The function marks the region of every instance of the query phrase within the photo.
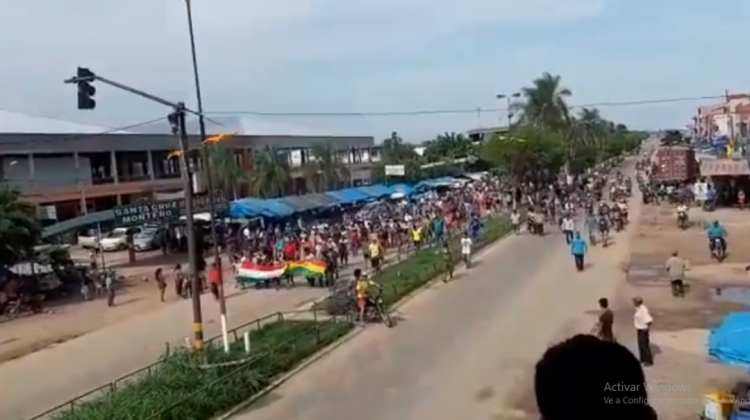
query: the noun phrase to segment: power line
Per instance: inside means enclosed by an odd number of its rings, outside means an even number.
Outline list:
[[[207,112],[207,114],[214,115],[245,115],[271,117],[367,117],[390,116],[414,116],[431,115],[454,114],[473,114],[489,112],[493,113],[507,111],[507,108],[478,108],[418,110],[390,111],[337,112],[276,112],[254,111],[227,111]],[[635,106],[684,102],[723,99],[726,95],[710,95],[704,96],[647,99],[643,100],[599,102],[576,105],[572,105],[568,108],[574,109],[629,106]]]

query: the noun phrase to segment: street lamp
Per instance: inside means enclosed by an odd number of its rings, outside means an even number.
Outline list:
[[[514,115],[511,108],[512,106],[511,100],[516,99],[521,97],[521,95],[518,91],[509,95],[503,94],[497,94],[496,97],[499,100],[506,99],[506,104],[507,118],[508,130],[510,131],[512,123],[512,119]]]
[[[222,259],[219,250],[218,236],[216,230],[215,215],[214,190],[211,160],[208,148],[203,147],[202,152],[205,171],[206,169],[209,199],[209,211],[211,215],[210,225],[216,268],[218,270],[220,315],[221,328],[224,351],[229,353],[228,329],[227,325],[226,306],[222,268]],[[206,134],[205,120],[203,112],[198,65],[192,16],[191,0],[185,0],[188,24],[193,69],[197,103],[199,120],[199,125],[201,140],[204,144],[208,144]]]

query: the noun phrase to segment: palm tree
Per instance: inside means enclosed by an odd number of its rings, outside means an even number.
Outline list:
[[[582,108],[579,113],[577,124],[580,128],[580,133],[583,143],[599,147],[605,133],[605,129],[608,123],[602,119],[598,109],[594,108]]]
[[[221,145],[215,145],[208,148],[208,153],[211,160],[211,168],[213,172],[215,189],[222,191],[226,195],[231,193],[232,199],[237,199],[239,184],[247,180],[247,175],[243,170],[236,158],[234,150]]]
[[[310,190],[320,192],[335,190],[348,183],[350,178],[349,170],[334,149],[331,143],[313,145],[311,149],[312,159],[305,164],[304,170]]]
[[[521,120],[533,126],[557,129],[564,129],[567,127],[566,123],[569,118],[569,108],[566,101],[572,94],[570,90],[561,86],[561,79],[559,75],[555,75],[545,72],[542,76],[534,80],[532,86],[521,88],[522,100],[514,105],[515,108],[521,111]]]
[[[265,146],[264,148],[253,153],[252,158],[252,167],[249,179],[251,194],[260,197],[280,197],[286,194],[291,180],[288,162],[279,154],[278,150],[270,146]]]
[[[35,209],[33,205],[20,201],[20,192],[7,186],[0,189],[0,267],[7,267],[32,257],[34,247],[41,236],[41,230],[35,215]]]

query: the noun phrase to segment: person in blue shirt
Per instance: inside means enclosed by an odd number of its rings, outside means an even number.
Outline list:
[[[727,246],[726,239],[727,233],[723,226],[720,225],[719,221],[714,221],[707,231],[707,235],[709,242],[709,249],[713,252],[714,241],[718,239],[722,247],[722,251],[726,251]]]
[[[570,246],[571,252],[574,258],[576,267],[579,272],[584,270],[584,257],[588,250],[588,246],[585,241],[581,237],[580,232],[575,232],[574,238],[571,242]]]

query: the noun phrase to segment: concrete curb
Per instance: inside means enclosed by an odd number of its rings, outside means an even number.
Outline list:
[[[218,416],[213,418],[213,420],[227,420],[238,414],[282,385],[294,376],[305,369],[312,364],[326,356],[341,346],[352,340],[355,337],[365,331],[365,327],[355,325],[353,330],[339,338],[329,345],[319,350],[303,361],[295,368],[276,379],[269,385],[247,400],[237,405],[228,411]]]
[[[353,330],[339,338],[329,345],[321,349],[306,359],[293,369],[276,379],[269,385],[247,400],[237,405],[228,411],[212,419],[213,420],[228,420],[246,409],[259,400],[266,396],[315,362],[323,358],[348,342],[366,330],[368,326],[359,326],[355,325]],[[405,296],[392,305],[389,312],[392,313],[413,299],[422,292],[442,280],[441,276],[437,276]],[[511,231],[484,246],[474,257],[482,256],[494,246],[513,236]],[[296,314],[292,314],[290,318],[294,318]]]

